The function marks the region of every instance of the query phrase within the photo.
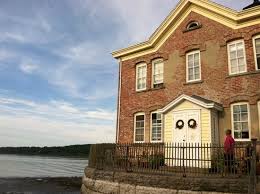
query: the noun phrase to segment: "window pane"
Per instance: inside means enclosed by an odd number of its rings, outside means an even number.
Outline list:
[[[140,115],[136,116],[136,121],[143,121],[144,119],[144,115]]]
[[[198,67],[199,65],[199,61],[195,61],[194,64],[195,67]]]
[[[242,132],[242,139],[249,139],[249,132]]]
[[[241,111],[242,112],[248,112],[247,108],[247,104],[243,104],[245,105],[240,105]]]
[[[232,67],[231,68],[231,73],[237,73],[238,71],[238,67],[236,66]]]
[[[233,112],[236,113],[240,113],[240,106],[238,105],[234,105],[233,108]]]
[[[234,113],[236,114],[233,114],[234,121],[240,121],[241,119],[240,118],[240,114]]]
[[[137,66],[137,84],[136,82],[137,86],[137,89],[145,89],[146,85],[146,66]]]
[[[244,66],[244,58],[238,58],[238,66]]]
[[[162,126],[161,121],[162,123],[161,119],[161,115],[162,114],[154,113],[152,115],[152,141],[161,141],[161,136]]]
[[[161,61],[159,62],[155,62],[153,68],[154,68],[153,71],[153,82],[154,84],[158,84],[163,83],[163,62]]]
[[[193,60],[193,55],[188,55],[188,62],[190,63],[191,62],[192,64]]]
[[[188,75],[193,75],[193,68],[189,68],[188,73],[190,74]]]
[[[245,70],[245,66],[243,65],[238,67],[239,71],[240,72],[244,72]]]
[[[241,113],[241,121],[248,121],[248,114],[246,113]]]
[[[260,54],[260,38],[259,38],[255,40],[256,52],[258,54]]]
[[[237,43],[237,50],[243,50],[243,42],[239,42],[241,43]]]
[[[234,132],[234,138],[237,139],[241,139],[242,138],[242,134],[239,132]]]
[[[200,79],[200,75],[199,74],[195,74],[195,80],[199,80]]]
[[[194,59],[195,61],[199,61],[199,53],[195,53],[197,54],[194,54]]]
[[[136,119],[135,128],[135,141],[144,141],[144,115],[137,115],[135,119]]]
[[[192,68],[193,66],[193,61],[188,61],[188,68]]]
[[[200,68],[199,67],[195,67],[195,74],[199,74],[200,70],[199,72]]]
[[[200,60],[199,53],[195,53],[193,54],[189,54],[188,57],[188,74],[187,76],[189,81],[196,80],[200,79]]]
[[[238,58],[243,57],[244,57],[244,53],[243,49],[241,49],[237,51],[237,57],[240,57]]]
[[[229,45],[230,61],[229,60],[230,70],[232,74],[236,73],[245,72],[246,70],[245,58],[244,47],[244,43],[242,42],[238,42],[240,43],[234,43],[236,44]]]
[[[234,130],[237,131],[241,131],[242,130],[242,126],[241,123],[237,122],[235,122],[234,125]]]
[[[247,104],[243,104],[239,105],[234,105],[233,108],[233,118],[234,134],[235,138],[244,139],[248,139],[249,137],[248,117],[248,108]]]
[[[237,67],[237,59],[233,59],[232,61],[231,59],[231,68],[233,68]]]
[[[235,51],[236,53],[236,46],[237,45],[233,44],[229,46],[230,52],[231,52]]]
[[[242,131],[245,132],[249,131],[248,124],[247,122],[243,122],[242,125]]]
[[[230,58],[232,59],[236,59],[237,55],[236,57],[236,51],[232,51],[230,54]]]

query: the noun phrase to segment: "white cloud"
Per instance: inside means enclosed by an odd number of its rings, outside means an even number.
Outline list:
[[[56,121],[53,120],[35,116],[17,116],[1,115],[0,113],[0,129],[5,129],[0,131],[0,137],[6,137],[0,140],[0,146],[25,146],[32,145],[36,146],[55,145],[82,144],[88,143],[109,142],[114,142],[114,134],[115,134],[113,126],[98,124],[87,124]],[[12,141],[8,140],[12,137]],[[22,143],[19,142],[22,141]]]
[[[25,73],[31,74],[32,73],[39,68],[38,67],[36,64],[28,63],[23,63],[20,65],[20,69]]]
[[[79,107],[62,100],[52,100],[47,103],[38,103],[30,100],[15,98],[11,98],[0,96],[0,136],[6,136],[7,139],[13,137],[18,143],[20,138],[24,139],[24,145],[61,145],[77,143],[114,142],[115,136],[115,124],[116,112],[97,108],[91,110],[84,106]],[[15,141],[7,142],[3,138],[0,143],[0,146],[15,144]],[[45,141],[41,141],[41,139],[45,139]],[[58,141],[54,141],[53,138],[55,139]],[[20,137],[22,133],[23,137]]]
[[[9,59],[15,56],[14,55],[14,54],[6,50],[2,49],[0,49],[0,61],[4,61]]]
[[[97,119],[97,120],[101,119],[104,121],[114,121],[116,115],[115,111],[110,111],[99,108],[93,109],[95,110],[90,110],[86,107],[79,107],[72,104],[68,102],[62,101],[51,100],[50,102],[46,103],[38,103],[33,101],[22,99],[4,97],[0,97],[0,108],[1,108],[0,112],[7,112],[12,114],[21,116],[26,115],[33,115],[31,116],[39,115],[45,118],[53,118],[64,121],[71,120],[75,119],[75,123],[79,121],[85,123],[89,118],[90,120]]]

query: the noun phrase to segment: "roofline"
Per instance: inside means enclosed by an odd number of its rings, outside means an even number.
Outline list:
[[[177,5],[175,9],[171,11],[169,15],[166,18],[156,30],[150,37],[147,41],[143,42],[121,49],[112,52],[112,56],[117,59],[120,58],[124,60],[136,57],[134,56],[128,56],[140,52],[145,51],[150,49],[151,51],[147,53],[156,51],[158,49],[157,44],[167,33],[167,31],[171,28],[171,24],[175,24],[177,29],[178,24],[179,24],[183,21],[185,17],[179,17],[186,14],[186,15],[192,11],[199,13],[220,21],[223,24],[234,29],[238,29],[255,24],[250,22],[251,21],[258,20],[254,23],[260,23],[260,6],[255,7],[248,9],[240,11],[236,11],[211,1],[207,0],[181,0]],[[216,15],[220,16],[218,19]]]
[[[209,103],[206,103],[202,101],[192,97],[188,96],[184,94],[180,96],[171,102],[163,108],[158,110],[158,112],[163,113],[167,112],[175,106],[182,102],[182,101],[186,100],[198,105],[207,109],[215,109],[219,111],[223,111],[223,107],[219,105],[218,104],[213,102]]]

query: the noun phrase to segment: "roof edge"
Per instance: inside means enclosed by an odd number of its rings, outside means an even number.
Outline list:
[[[165,113],[167,112],[175,106],[182,102],[182,101],[186,100],[198,105],[204,108],[209,109],[215,109],[219,111],[223,111],[223,107],[221,106],[217,103],[212,102],[208,103],[202,101],[190,96],[183,94],[171,102],[161,109],[160,109],[157,111],[161,113]]]
[[[255,18],[260,15],[260,6],[240,11],[236,11],[232,9],[216,3],[208,0],[181,0],[161,24],[149,38],[147,41],[141,42],[122,49],[116,50],[111,53],[113,57],[117,59],[123,57],[136,53],[142,52],[142,51],[154,48],[156,44],[169,28],[170,24],[177,18],[185,12],[185,10],[194,5],[203,9],[222,16],[227,18],[235,23],[236,28],[240,28],[239,27],[242,23]]]

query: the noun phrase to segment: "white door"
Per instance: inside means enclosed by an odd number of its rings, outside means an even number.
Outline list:
[[[174,129],[173,130],[173,142],[176,143],[185,143],[187,138],[187,124],[186,119],[187,121],[186,115],[187,117],[186,112],[176,112],[178,113],[174,113],[173,120]],[[177,125],[178,121],[180,125],[182,121],[184,125],[182,128],[178,128]]]
[[[200,116],[200,112],[198,111],[188,111],[186,114],[187,119],[186,124],[187,122],[187,135],[186,142],[189,143],[196,144],[200,143],[201,135],[201,127]],[[189,127],[188,122],[194,120],[196,121],[196,125],[195,128]]]
[[[181,146],[177,149],[178,150],[174,149],[173,154],[175,162],[174,162],[173,166],[180,166],[199,167],[198,160],[200,155],[199,150],[194,147],[196,146],[200,145],[201,139],[201,132],[200,115],[200,111],[188,110],[187,111],[183,111],[174,113],[173,118],[173,123],[174,127],[173,132],[173,142],[178,144],[177,145],[177,146]],[[190,127],[189,124],[189,120],[191,125],[193,119],[197,122],[195,127]],[[180,121],[183,121],[184,125],[183,127],[178,127],[177,123],[183,123]],[[192,144],[193,144],[194,148],[192,148]]]

